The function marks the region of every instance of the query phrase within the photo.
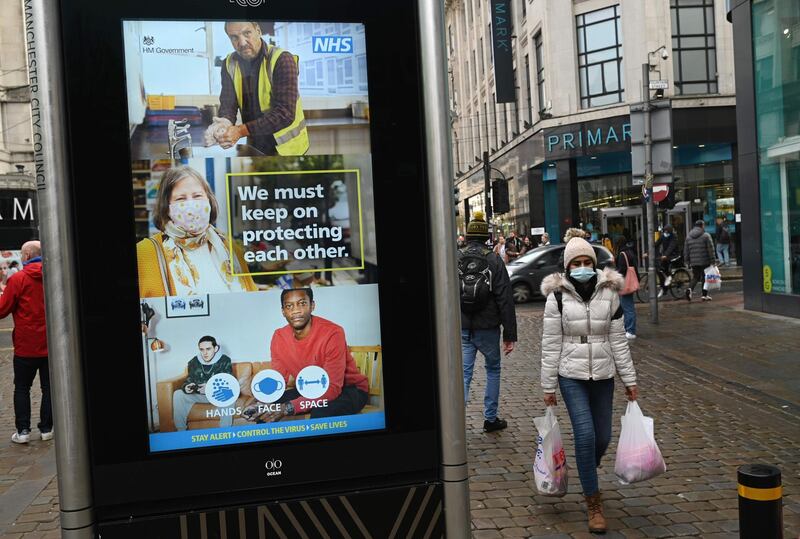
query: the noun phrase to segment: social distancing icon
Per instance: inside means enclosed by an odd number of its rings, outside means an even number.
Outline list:
[[[296,385],[298,392],[304,397],[310,399],[316,399],[325,394],[330,384],[330,380],[327,372],[322,368],[318,366],[308,366],[301,370],[298,375]]]

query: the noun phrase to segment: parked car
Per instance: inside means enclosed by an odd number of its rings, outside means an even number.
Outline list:
[[[541,297],[540,286],[544,277],[563,270],[563,255],[565,244],[538,247],[506,265],[510,279],[515,303],[524,303],[536,297]],[[614,256],[608,249],[599,245],[592,245],[597,256],[598,268],[602,269],[609,266],[614,267]]]

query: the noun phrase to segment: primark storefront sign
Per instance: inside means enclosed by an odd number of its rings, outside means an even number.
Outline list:
[[[629,115],[616,117],[555,127],[550,129],[545,129],[543,137],[546,161],[604,153],[624,151],[630,151],[631,128]]]

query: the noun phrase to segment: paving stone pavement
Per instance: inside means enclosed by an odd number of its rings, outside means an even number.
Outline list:
[[[665,474],[650,481],[624,486],[615,481],[613,467],[620,416],[626,404],[620,383],[615,396],[614,438],[600,471],[610,538],[671,537],[738,538],[736,468],[743,463],[768,462],[783,470],[785,538],[800,537],[800,393],[794,390],[800,381],[796,350],[800,321],[741,311],[741,294],[719,294],[712,304],[673,302],[663,304],[661,325],[656,328],[648,323],[646,306],[638,305],[639,337],[632,346],[640,381],[640,403],[645,413],[654,417],[656,436],[669,468]],[[507,430],[489,435],[482,432],[482,397],[485,379],[483,369],[477,368],[467,415],[473,536],[477,539],[513,537],[561,538],[588,538],[584,508],[574,464],[571,429],[563,405],[557,409],[571,471],[569,492],[563,499],[537,496],[531,472],[535,434],[532,418],[544,411],[538,382],[542,302],[519,307],[520,342],[516,351],[503,360],[500,412],[510,422]],[[6,319],[0,325],[0,537],[18,539],[49,539],[59,537],[58,502],[52,442],[42,442],[37,438],[25,447],[10,443],[13,426],[10,325]],[[38,415],[39,389],[34,385],[34,422]]]
[[[667,472],[652,480],[625,486],[618,484],[613,472],[616,446],[626,402],[622,384],[617,379],[612,443],[599,471],[609,529],[608,538],[669,537],[739,538],[736,468],[744,463],[765,462],[781,467],[784,490],[784,524],[787,538],[800,537],[800,395],[783,392],[781,399],[753,386],[779,368],[787,388],[800,380],[796,351],[800,321],[761,315],[741,310],[741,294],[719,294],[712,303],[669,302],[661,307],[661,324],[656,328],[647,322],[647,306],[638,305],[639,337],[631,346],[639,378],[640,404],[645,414],[654,417],[656,438],[667,463]],[[508,420],[508,430],[489,434],[482,432],[485,371],[476,367],[467,414],[467,420],[473,538],[482,539],[509,537],[588,538],[586,515],[575,465],[572,430],[559,394],[557,412],[570,468],[569,493],[561,499],[537,495],[531,467],[535,451],[534,416],[543,415],[539,375],[542,302],[518,306],[519,340],[517,349],[503,360],[500,416]],[[749,356],[761,364],[762,376],[750,369],[741,356]],[[794,361],[789,364],[783,350],[793,350]],[[695,362],[691,344],[702,359]]]

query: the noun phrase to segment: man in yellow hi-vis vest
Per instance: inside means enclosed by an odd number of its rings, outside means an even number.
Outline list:
[[[206,131],[206,145],[218,144],[224,148],[229,148],[245,135],[250,145],[267,155],[303,155],[308,151],[309,141],[298,86],[299,67],[297,57],[263,41],[260,25],[255,22],[225,22],[225,30],[236,51],[228,55],[221,68],[222,89],[220,96],[219,116]],[[236,125],[237,112],[241,113],[242,124]]]

